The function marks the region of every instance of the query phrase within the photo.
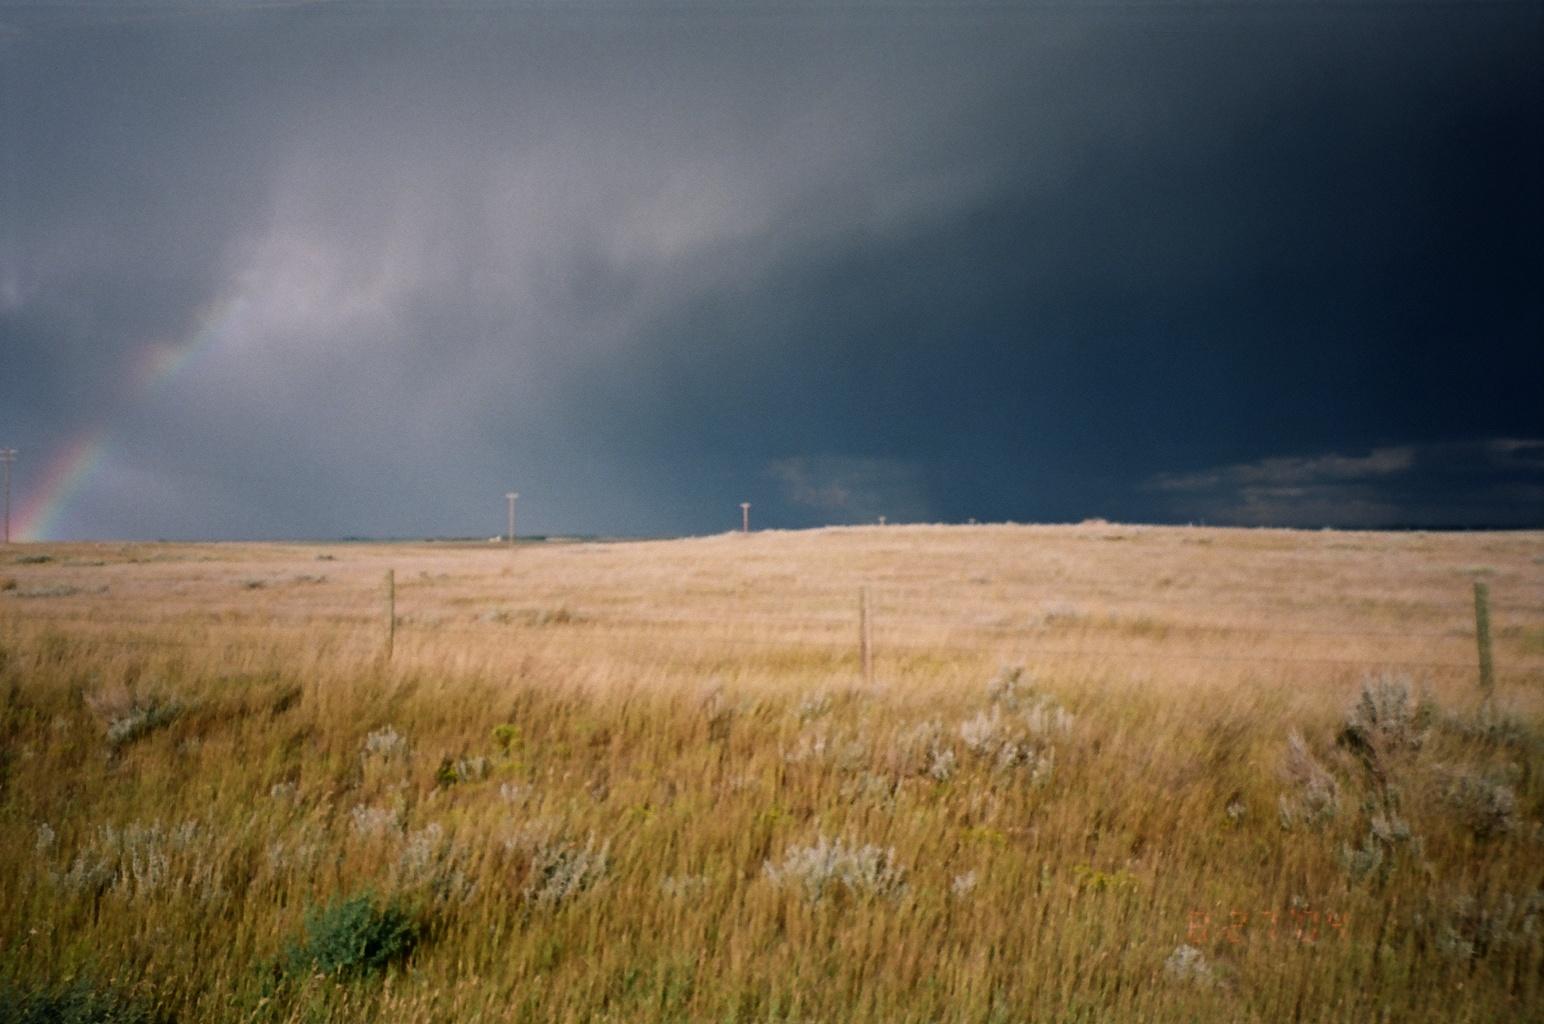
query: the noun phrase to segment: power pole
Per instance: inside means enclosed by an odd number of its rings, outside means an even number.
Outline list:
[[[18,452],[13,448],[2,448],[0,452],[0,465],[3,465],[4,543],[8,545],[11,541],[11,467]]]
[[[507,540],[510,545],[515,544],[515,503],[519,495],[517,492],[509,492],[505,496],[507,503],[508,527]]]
[[[739,504],[742,511],[742,533],[749,533],[749,510],[752,504],[748,502],[743,502]]]

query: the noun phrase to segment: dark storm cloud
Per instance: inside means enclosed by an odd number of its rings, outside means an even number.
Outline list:
[[[1160,474],[1148,486],[1169,496],[1171,512],[1216,523],[1257,525],[1385,527],[1418,524],[1441,526],[1487,525],[1511,527],[1536,523],[1537,509],[1544,504],[1544,440],[1496,439],[1485,441],[1379,448],[1363,454],[1329,453],[1306,457],[1276,457],[1189,474]]]
[[[817,456],[788,458],[775,461],[768,466],[768,474],[781,485],[780,496],[786,501],[838,521],[867,521],[883,515],[896,520],[926,520],[929,515],[923,480],[916,466],[897,460]]]
[[[148,4],[128,19],[77,6],[6,16],[4,122],[10,188],[0,255],[0,327],[6,346],[0,430],[48,455],[93,422],[113,438],[102,470],[71,499],[61,533],[223,536],[494,532],[507,486],[522,490],[522,522],[537,530],[648,533],[728,528],[747,499],[764,525],[912,518],[1192,518],[1196,507],[1248,509],[1239,521],[1301,521],[1328,514],[1540,523],[1540,467],[1482,467],[1486,480],[1400,471],[1334,478],[1333,459],[1372,459],[1544,434],[1539,404],[1541,308],[1539,5],[1003,12],[976,6],[791,13],[764,5],[732,15],[705,8],[431,13],[371,6],[217,11]],[[1352,452],[1304,467],[1328,505],[1243,499],[1239,468],[1313,452]],[[1210,474],[1211,488],[1161,486]]]

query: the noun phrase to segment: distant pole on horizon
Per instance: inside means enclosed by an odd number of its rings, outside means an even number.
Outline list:
[[[518,492],[510,492],[505,495],[507,503],[508,529],[507,534],[507,542],[512,546],[515,542],[516,517],[515,508],[515,502],[519,496]]]
[[[749,511],[751,507],[751,503],[747,502],[743,502],[739,504],[742,511],[742,533],[749,533]]]
[[[11,467],[18,453],[17,449],[11,448],[0,449],[0,463],[3,467],[4,543],[8,545],[11,543]]]

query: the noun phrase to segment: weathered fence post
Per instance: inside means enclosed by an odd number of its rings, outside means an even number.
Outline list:
[[[868,587],[861,587],[859,597],[859,636],[861,667],[865,684],[871,686],[873,682],[873,659],[871,629],[868,605]]]
[[[395,593],[394,570],[389,568],[386,573],[386,629],[385,660],[390,661],[393,654],[396,623],[395,606]]]
[[[1491,635],[1488,602],[1488,584],[1477,580],[1474,584],[1474,594],[1477,644],[1478,650],[1480,685],[1486,699],[1492,695],[1494,684]]]

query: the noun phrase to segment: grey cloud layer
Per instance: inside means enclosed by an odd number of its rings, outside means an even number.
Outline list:
[[[1483,441],[1388,447],[1361,454],[1329,453],[1304,457],[1276,457],[1184,475],[1161,474],[1148,483],[1152,489],[1170,494],[1173,508],[1179,513],[1230,524],[1309,526],[1329,524],[1370,527],[1424,524],[1442,526],[1484,525],[1510,527],[1532,525],[1544,500],[1544,439],[1492,439]]]
[[[525,493],[533,530],[650,533],[729,527],[742,498],[789,526],[872,515],[1001,518],[1171,515],[1142,483],[1167,468],[1243,462],[1273,452],[1544,431],[1519,382],[1541,360],[1522,343],[1541,315],[1517,268],[1539,260],[1538,145],[1510,136],[1539,105],[1512,93],[1540,48],[1515,31],[1530,13],[1488,12],[1463,25],[1428,12],[1377,17],[968,16],[483,14],[295,10],[194,18],[42,20],[5,36],[7,139],[17,174],[0,325],[15,371],[0,388],[0,428],[48,446],[97,417],[115,437],[112,470],[79,496],[71,531],[144,535],[487,533],[507,485]],[[131,369],[148,345],[186,346],[203,332],[208,344],[163,386],[134,388]],[[1436,388],[1479,380],[1452,350],[1459,329],[1489,362],[1485,402]],[[1447,302],[1421,293],[1437,277],[1456,293]]]

